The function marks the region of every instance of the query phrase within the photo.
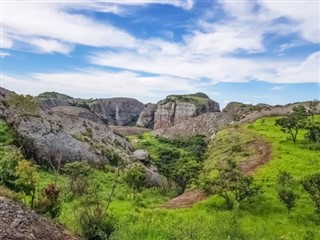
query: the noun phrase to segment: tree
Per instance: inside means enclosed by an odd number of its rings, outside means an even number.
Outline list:
[[[11,151],[3,156],[0,162],[0,181],[4,184],[10,189],[14,190],[18,190],[16,184],[17,177],[16,173],[16,169],[20,160],[22,160],[22,156],[19,150],[17,149]]]
[[[306,124],[305,129],[307,129],[307,134],[306,132],[305,137],[308,141],[313,142],[320,142],[320,122],[314,121],[308,121]]]
[[[63,168],[63,172],[68,175],[69,179],[69,188],[71,192],[75,195],[81,196],[87,192],[89,185],[88,177],[92,170],[88,163],[84,161],[80,162],[74,162],[65,164]]]
[[[133,165],[135,166],[131,166],[125,173],[123,177],[123,179],[127,184],[130,188],[134,190],[134,192],[140,192],[146,185],[146,173],[144,168],[140,165]]]
[[[297,197],[294,191],[294,180],[290,173],[286,172],[280,172],[278,176],[278,186],[279,184],[278,192],[278,196],[281,202],[283,202],[288,210],[289,214],[291,210],[295,205],[296,199],[296,197]]]
[[[161,174],[168,178],[168,180],[172,180],[175,166],[176,166],[176,164],[179,160],[180,156],[180,152],[178,150],[171,148],[161,148],[158,153],[158,158],[155,162],[160,174]]]
[[[175,165],[173,173],[173,178],[180,188],[180,193],[183,193],[192,180],[197,178],[198,174],[201,169],[201,165],[197,161],[192,159],[188,159],[187,157],[183,157],[179,159],[179,160]]]
[[[253,178],[242,173],[234,160],[228,159],[224,164],[220,163],[217,167],[218,174],[216,178],[210,181],[205,182],[210,185],[205,187],[205,188],[212,193],[220,196],[225,199],[227,204],[230,208],[233,207],[233,200],[239,206],[240,202],[248,198],[252,197],[256,195],[260,192],[260,187],[254,184]]]
[[[316,173],[308,177],[304,180],[303,179],[302,184],[304,188],[309,194],[315,205],[317,214],[320,214],[320,173]]]
[[[32,163],[26,160],[21,160],[18,164],[16,168],[16,174],[17,178],[16,181],[15,181],[21,192],[22,192],[26,195],[31,197],[30,207],[32,208],[34,207],[34,203],[36,192],[36,187],[38,180],[38,176],[37,167],[33,165],[32,164]]]
[[[299,130],[305,126],[307,117],[308,115],[306,109],[303,105],[293,106],[293,112],[287,116],[282,118],[276,119],[276,121],[275,125],[276,125],[280,126],[282,131],[286,133],[290,133],[292,139],[295,144],[296,140]]]
[[[19,124],[23,116],[33,115],[37,114],[38,108],[39,108],[39,104],[37,100],[33,97],[30,95],[26,95],[20,94],[22,95],[17,94],[13,94],[9,97],[8,101],[10,108],[10,116],[12,117],[13,121],[12,120],[13,125],[18,124]]]
[[[318,104],[319,106],[319,101],[317,100],[312,100],[314,101],[310,101],[308,105],[308,113],[312,118],[313,120],[315,113],[316,115],[317,109]]]

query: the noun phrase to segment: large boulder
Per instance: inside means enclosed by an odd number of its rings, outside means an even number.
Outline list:
[[[117,125],[126,126],[124,125],[132,126],[136,125],[138,118],[144,107],[144,104],[135,99],[127,98],[112,98],[108,99],[99,99],[95,101],[89,103],[90,107],[90,110],[107,123],[113,125]]]
[[[182,95],[171,95],[157,104],[157,109],[155,113],[154,122],[154,129],[168,128],[181,123],[189,119],[200,115],[204,113],[211,112],[219,112],[219,104],[211,99],[203,93],[196,93],[198,94]]]
[[[154,119],[155,113],[157,109],[157,104],[156,104],[148,103],[150,104],[146,104],[144,108],[140,114],[139,118],[136,124],[137,126],[142,127],[149,128],[153,129],[154,125]]]
[[[66,231],[63,227],[52,222],[44,218],[32,211],[6,198],[0,196],[0,239],[7,240],[19,239],[28,240],[62,240],[60,239],[69,240],[77,240],[82,238],[73,235]]]
[[[143,149],[140,149],[136,150],[133,154],[134,159],[146,164],[150,162],[149,155],[148,151],[147,151]]]

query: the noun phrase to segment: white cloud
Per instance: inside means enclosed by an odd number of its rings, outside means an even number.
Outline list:
[[[127,71],[117,72],[107,72],[95,69],[86,69],[82,71],[52,73],[36,73],[29,76],[15,76],[4,74],[3,79],[3,86],[8,89],[15,91],[19,93],[36,95],[42,92],[50,90],[65,93],[77,97],[111,97],[128,96],[147,101],[156,101],[162,99],[169,93],[175,93],[179,92],[188,93],[193,93],[199,91],[206,91],[205,87],[201,82],[188,79],[178,78],[165,75],[153,76],[142,76],[136,73]],[[212,95],[217,95],[218,93],[213,92]]]
[[[279,83],[320,83],[320,68],[319,70],[320,62],[320,51],[319,51],[312,54],[300,64],[291,66],[284,68],[279,69],[277,73],[270,81]]]
[[[47,53],[55,53],[53,52],[59,53],[66,54],[70,52],[73,48],[73,46],[69,44],[63,43],[62,43],[59,41],[52,39],[32,39],[28,42],[35,46],[42,52]]]
[[[282,86],[275,86],[271,88],[271,90],[280,91],[278,90],[282,90],[285,88]]]
[[[4,52],[0,52],[0,57],[3,58],[10,56],[10,53]]]
[[[320,1],[274,1],[269,1],[259,0],[260,5],[264,11],[268,11],[272,14],[274,19],[282,17],[286,17],[292,20],[292,24],[293,26],[292,31],[301,33],[302,37],[309,41],[313,42],[318,43],[320,42],[320,30],[319,26],[320,20],[320,15],[319,11],[320,7]]]

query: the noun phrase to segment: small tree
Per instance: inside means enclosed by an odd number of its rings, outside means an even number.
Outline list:
[[[65,164],[63,168],[63,172],[68,175],[69,179],[69,188],[72,193],[79,196],[84,194],[87,192],[89,185],[88,177],[92,170],[88,163],[84,161],[80,162],[74,162]]]
[[[26,160],[21,160],[18,164],[16,168],[16,174],[17,178],[15,182],[20,189],[21,192],[26,195],[31,197],[30,207],[32,208],[34,207],[34,203],[36,192],[36,187],[38,180],[38,176],[37,167],[33,165],[32,164],[32,163]],[[26,199],[24,199],[25,201],[26,203]]]
[[[251,176],[248,176],[241,172],[239,168],[234,160],[229,159],[225,164],[220,164],[217,168],[218,172],[218,176],[214,179],[206,183],[211,185],[210,189],[213,194],[217,194],[225,199],[228,206],[231,207],[233,206],[233,200],[239,205],[241,201],[254,196],[260,192],[260,187],[255,185]],[[205,188],[208,190],[208,187]]]
[[[320,173],[317,173],[310,176],[301,182],[304,188],[309,194],[315,205],[317,214],[320,214]]]
[[[9,188],[13,190],[18,190],[16,184],[17,177],[16,173],[16,169],[20,160],[22,160],[22,156],[19,150],[17,149],[11,151],[3,156],[0,162],[0,182],[1,182]]]
[[[60,215],[60,202],[59,198],[60,194],[60,189],[58,189],[56,184],[52,183],[42,189],[40,198],[35,203],[35,208],[38,213],[43,214],[49,214],[51,218],[54,218]]]
[[[318,106],[320,102],[317,100],[312,100],[314,101],[310,101],[308,105],[308,113],[312,118],[313,120],[315,113],[316,115],[317,110],[317,106]]]
[[[144,168],[140,165],[135,165],[131,167],[124,173],[123,179],[127,184],[130,188],[134,190],[134,192],[140,192],[146,185],[146,173]]]
[[[275,125],[276,125],[280,126],[282,131],[286,133],[290,133],[292,139],[295,144],[296,140],[299,130],[305,126],[305,122],[307,118],[308,115],[306,109],[303,105],[299,105],[294,107],[293,108],[293,113],[285,117],[278,119],[276,119]]]
[[[13,125],[18,124],[21,120],[21,118],[28,115],[32,115],[36,114],[39,107],[39,103],[38,102],[35,98],[30,95],[25,95],[13,94],[9,97],[8,101],[10,108],[10,114],[13,119]]]
[[[196,179],[201,169],[201,165],[195,160],[186,158],[187,157],[183,157],[179,159],[179,160],[176,164],[173,171],[173,178],[180,188],[180,193],[183,193],[188,185],[190,184],[192,180]]]
[[[286,172],[280,172],[278,176],[278,186],[279,184],[278,192],[278,196],[281,202],[283,202],[288,210],[289,214],[291,210],[295,205],[296,199],[296,195],[294,191],[294,180],[290,173]]]
[[[308,121],[305,127],[308,130],[306,134],[305,133],[305,137],[308,141],[313,142],[320,142],[320,122],[314,121]]]

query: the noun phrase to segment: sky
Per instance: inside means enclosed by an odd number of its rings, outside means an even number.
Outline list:
[[[18,93],[35,95],[47,91],[54,91],[64,93],[74,97],[89,98],[132,97],[145,103],[158,101],[170,94],[185,94],[199,92],[204,92],[223,107],[230,101],[236,101],[253,104],[264,103],[275,105],[308,100],[320,99],[320,0],[314,0],[276,0],[145,0],[119,0],[101,1],[87,0],[21,1],[1,0],[1,54],[1,86]]]

